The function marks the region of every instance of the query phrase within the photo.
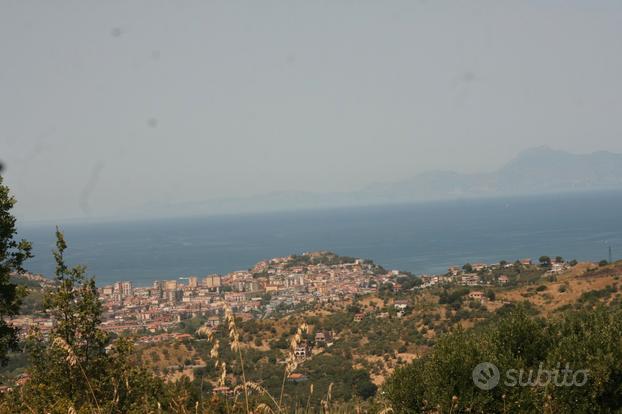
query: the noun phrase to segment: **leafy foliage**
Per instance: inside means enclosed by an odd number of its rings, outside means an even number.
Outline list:
[[[0,175],[0,362],[4,365],[7,361],[7,353],[18,348],[17,336],[18,332],[16,328],[6,321],[7,318],[17,315],[20,309],[22,299],[25,295],[26,291],[23,287],[19,287],[11,281],[11,274],[15,272],[23,272],[22,266],[26,260],[32,257],[31,253],[32,245],[25,240],[18,241],[15,239],[16,233],[16,220],[11,211],[17,201],[11,196],[8,186],[3,185],[3,177]]]
[[[84,266],[67,267],[64,260],[64,252],[67,247],[62,233],[57,230],[57,250],[53,253],[56,260],[56,286],[46,293],[45,303],[56,324],[49,336],[44,336],[37,332],[32,333],[27,342],[27,350],[30,358],[29,379],[19,394],[14,392],[9,396],[8,405],[13,411],[27,411],[68,413],[71,409],[112,413],[126,413],[154,409],[163,396],[163,383],[143,368],[131,361],[133,353],[132,344],[124,339],[119,339],[113,343],[108,335],[99,328],[101,317],[101,307],[93,278],[87,278]]]
[[[457,330],[441,338],[430,353],[407,366],[397,370],[385,385],[384,390],[396,411],[404,413],[419,412],[516,412],[520,413],[543,412],[577,413],[612,412],[622,409],[622,310],[603,307],[566,313],[559,320],[547,320],[531,316],[529,311],[520,305],[499,318],[470,331]],[[587,384],[581,386],[513,386],[504,375],[511,370],[537,371],[541,365],[547,369],[553,370],[569,366],[572,370],[589,369]],[[501,380],[497,387],[489,391],[481,390],[474,385],[472,377],[473,368],[482,362],[491,362],[499,368]]]

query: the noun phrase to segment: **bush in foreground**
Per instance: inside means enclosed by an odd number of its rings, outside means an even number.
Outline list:
[[[493,412],[526,413],[538,412],[571,413],[619,412],[622,408],[622,309],[602,307],[570,312],[555,320],[530,317],[526,310],[520,307],[500,318],[467,332],[458,330],[443,337],[429,354],[396,371],[384,386],[384,392],[397,413],[436,412]],[[538,369],[563,370],[567,365],[573,372],[584,369],[588,370],[586,383],[581,386],[542,386],[547,380],[546,374],[540,377],[542,384],[536,385]],[[482,362],[489,362],[498,367],[501,377],[498,385],[490,390],[482,390],[474,385],[472,369]],[[520,382],[533,384],[524,386],[512,385]],[[583,382],[582,375],[577,374],[577,382]],[[562,382],[563,371],[558,376],[558,383]],[[565,379],[570,382],[570,374]]]

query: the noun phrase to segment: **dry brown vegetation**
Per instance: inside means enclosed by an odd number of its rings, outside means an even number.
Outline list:
[[[485,320],[507,304],[529,302],[538,313],[548,316],[563,307],[576,304],[585,293],[602,290],[611,287],[617,290],[622,269],[622,263],[604,266],[587,263],[581,263],[555,276],[545,275],[528,283],[513,287],[492,286],[471,288],[471,290],[483,290],[492,289],[496,295],[496,300],[484,300],[475,307],[468,299],[464,301],[461,310],[467,311],[466,316],[457,319],[457,310],[448,304],[439,304],[439,297],[434,290],[402,292],[397,296],[383,297],[371,295],[338,303],[322,304],[312,309],[298,312],[275,320],[256,321],[262,327],[258,333],[250,335],[241,328],[240,339],[242,349],[252,349],[263,352],[269,352],[275,339],[284,336],[292,337],[292,330],[309,320],[323,321],[339,313],[352,316],[350,308],[356,306],[374,322],[365,326],[372,331],[354,335],[353,330],[363,325],[350,322],[340,331],[336,332],[336,342],[352,344],[335,351],[340,355],[347,348],[354,369],[368,370],[373,383],[380,387],[395,370],[426,354],[442,334],[458,326],[466,330],[473,328],[479,322]],[[197,358],[196,352],[192,348],[182,344],[160,344],[143,347],[142,352],[144,360],[161,374],[165,368],[169,368],[183,364],[183,360]],[[390,352],[375,354],[368,351],[376,341],[385,339],[372,334],[390,321],[401,330],[405,325],[419,333],[422,343],[407,341],[403,335],[394,341]],[[389,319],[383,320],[377,315],[391,309],[397,298],[408,298],[412,309],[399,320],[393,311]],[[193,379],[191,367],[165,373],[166,380],[175,380],[185,375]],[[311,359],[315,359],[326,353],[331,354],[336,352],[318,347],[313,350]],[[609,296],[598,296],[598,300],[611,303],[620,293],[615,293]],[[311,323],[307,328],[311,339],[319,327]],[[274,394],[273,408],[280,406],[279,396]],[[296,368],[304,369],[305,363],[286,369],[286,374]],[[150,361],[152,351],[158,355],[156,362]],[[202,359],[197,364],[206,364]]]
[[[599,267],[591,263],[581,263],[576,266],[556,276],[554,281],[548,281],[544,277],[539,285],[528,285],[505,291],[500,290],[497,295],[497,299],[501,301],[516,302],[528,301],[542,314],[548,315],[563,306],[575,304],[584,293],[601,290],[609,286],[617,286],[622,272],[622,264],[620,263]],[[547,288],[539,292],[536,290],[537,286],[544,286]],[[613,297],[604,301],[609,302]]]

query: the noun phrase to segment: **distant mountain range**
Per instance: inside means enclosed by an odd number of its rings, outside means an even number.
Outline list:
[[[587,191],[613,189],[622,189],[622,155],[608,152],[596,152],[588,154],[573,154],[544,147],[538,147],[521,152],[517,157],[495,172],[476,174],[463,174],[452,172],[431,172],[418,175],[411,179],[399,182],[369,187],[366,192],[391,198],[420,200],[433,199],[485,197],[498,196],[529,195],[557,192]]]
[[[586,154],[574,154],[545,147],[537,147],[521,152],[518,156],[496,171],[489,173],[465,174],[448,171],[427,172],[402,181],[375,184],[361,190],[345,193],[281,192],[255,196],[210,200],[203,202],[174,204],[166,207],[177,214],[209,214],[265,212],[272,211],[386,204],[455,199],[499,197],[608,190],[622,190],[622,155],[603,151]]]

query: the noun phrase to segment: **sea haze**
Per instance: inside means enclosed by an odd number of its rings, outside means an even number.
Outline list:
[[[119,280],[130,280],[140,286],[149,285],[153,280],[192,275],[200,276],[249,268],[262,259],[317,250],[331,250],[338,254],[372,259],[387,268],[422,273],[445,272],[448,266],[474,262],[493,262],[530,257],[536,259],[543,254],[581,260],[599,260],[607,258],[609,244],[613,247],[614,259],[622,247],[622,192],[542,196],[526,198],[448,201],[405,205],[232,216],[220,216],[90,224],[66,224],[62,226],[69,246],[66,257],[70,264],[85,264],[100,286]],[[29,271],[51,276],[53,272],[54,225],[25,224],[20,226],[20,235],[33,242],[35,257],[26,265]]]

